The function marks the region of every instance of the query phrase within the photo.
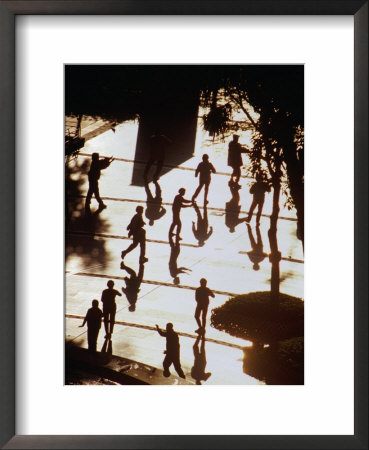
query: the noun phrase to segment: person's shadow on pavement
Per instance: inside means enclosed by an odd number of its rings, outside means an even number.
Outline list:
[[[197,229],[194,222],[192,222],[192,230],[195,237],[198,241],[198,246],[204,246],[206,239],[207,241],[213,232],[213,228],[211,225],[209,228],[208,219],[207,207],[208,206],[204,205],[204,213],[203,217],[197,204],[195,202],[193,205],[197,215]]]
[[[195,380],[197,385],[202,385],[201,381],[207,381],[211,375],[211,372],[205,372],[206,366],[207,364],[205,348],[205,337],[200,335],[197,338],[193,347],[194,359],[194,364],[191,370],[191,377]],[[201,344],[200,348],[198,347],[201,339]]]
[[[173,242],[173,238],[170,234],[169,239],[169,244],[171,248],[169,263],[169,270],[170,274],[173,278],[173,283],[177,286],[180,282],[179,274],[186,274],[191,271],[191,269],[184,267],[178,267],[178,265],[177,260],[180,253],[180,244],[178,239],[174,240]]]
[[[256,229],[257,240],[255,240],[251,227],[248,223],[247,228],[251,246],[252,250],[247,252],[248,256],[250,260],[253,264],[253,269],[256,271],[260,269],[260,263],[266,258],[267,254],[263,252],[263,242],[261,237],[260,228],[258,225]]]
[[[153,196],[149,186],[149,184],[146,180],[144,185],[147,198],[146,203],[146,208],[145,215],[149,222],[149,226],[153,226],[155,221],[158,220],[165,215],[166,209],[162,205],[161,189],[158,181],[153,181],[155,188],[155,197]]]
[[[228,184],[232,196],[230,201],[226,202],[225,207],[225,224],[229,229],[230,233],[234,233],[236,226],[241,223],[246,221],[246,217],[242,219],[239,218],[240,211],[241,207],[240,202],[240,193],[239,195],[240,186],[234,181],[230,180]]]
[[[136,309],[136,305],[138,297],[138,293],[140,292],[140,287],[143,279],[144,273],[144,265],[142,262],[139,266],[138,274],[131,268],[122,261],[121,264],[121,269],[126,271],[130,276],[128,277],[123,277],[127,287],[122,287],[122,291],[125,295],[130,305],[128,309],[130,312],[134,312]]]

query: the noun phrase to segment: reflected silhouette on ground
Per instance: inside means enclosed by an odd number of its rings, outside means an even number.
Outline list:
[[[211,375],[211,372],[205,372],[207,362],[206,358],[205,343],[205,337],[199,335],[197,338],[193,347],[194,359],[194,364],[191,370],[191,377],[195,380],[197,385],[201,385],[203,381],[207,381]],[[199,346],[201,340],[201,346]]]
[[[196,212],[197,216],[197,223],[195,226],[195,222],[192,222],[192,230],[195,237],[198,241],[198,244],[200,247],[205,245],[205,243],[213,233],[213,228],[211,225],[209,228],[208,217],[207,207],[208,206],[204,205],[203,211],[203,217],[200,210],[200,209],[195,202],[193,206]]]
[[[169,235],[169,244],[171,249],[170,253],[169,264],[169,270],[170,274],[173,278],[173,284],[180,284],[180,279],[178,275],[182,274],[186,274],[192,270],[185,267],[178,267],[178,257],[180,253],[180,244],[178,238],[174,241],[172,235]]]
[[[241,219],[239,217],[241,207],[240,202],[240,196],[239,191],[241,188],[235,181],[230,180],[228,184],[232,196],[230,201],[225,204],[225,223],[231,233],[235,232],[235,227],[241,223],[246,221],[246,217]]]
[[[149,182],[145,182],[145,190],[147,198],[146,203],[146,208],[145,215],[149,222],[150,226],[154,225],[154,222],[164,216],[167,210],[162,206],[161,188],[158,182],[154,180],[155,190],[155,196],[153,196],[149,186]]]
[[[260,264],[265,258],[268,254],[263,252],[263,243],[261,235],[259,226],[256,227],[256,241],[251,227],[248,223],[247,228],[251,246],[252,250],[247,252],[248,256],[250,260],[253,264],[253,270],[260,270]]]
[[[136,309],[136,305],[138,297],[138,293],[140,292],[140,287],[143,279],[144,273],[144,264],[140,263],[138,274],[131,268],[129,267],[122,261],[121,264],[121,269],[126,271],[130,276],[128,277],[124,277],[124,282],[125,280],[126,287],[122,287],[122,290],[126,297],[130,305],[128,309],[133,313]]]

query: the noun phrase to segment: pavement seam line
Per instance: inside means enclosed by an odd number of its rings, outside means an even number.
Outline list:
[[[144,329],[150,331],[156,331],[156,327],[148,325],[137,324],[129,322],[121,321],[115,321],[115,325],[120,325],[124,326]],[[236,348],[241,350],[248,346],[247,345],[243,346],[236,344],[229,343],[227,342],[212,338],[205,338],[205,341],[229,347]],[[189,333],[177,331],[180,336],[196,339],[199,337],[196,335]],[[65,314],[65,318],[76,319],[83,319],[84,317],[79,315],[71,314]]]

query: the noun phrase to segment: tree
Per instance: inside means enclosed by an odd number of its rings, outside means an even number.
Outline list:
[[[220,69],[218,73],[218,84],[212,81],[211,85],[204,89],[205,102],[210,108],[210,112],[205,116],[204,125],[207,130],[211,129],[212,134],[224,134],[224,130],[252,129],[252,135],[253,147],[249,155],[251,163],[250,170],[252,175],[258,172],[264,172],[265,165],[273,184],[273,217],[277,219],[279,212],[279,199],[281,187],[287,195],[289,207],[295,207],[297,214],[297,235],[304,243],[304,135],[303,66],[285,66],[234,66],[234,68]],[[233,117],[243,114],[243,120],[231,120],[229,108],[233,109]],[[225,110],[226,114],[215,114],[220,110]],[[285,174],[286,184],[280,183]],[[212,116],[217,118],[217,123],[211,121]]]

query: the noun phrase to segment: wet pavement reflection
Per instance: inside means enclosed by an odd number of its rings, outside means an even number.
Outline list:
[[[201,278],[205,278],[216,296],[210,299],[209,317],[213,308],[221,306],[232,296],[251,292],[271,290],[271,283],[277,283],[281,292],[300,298],[304,298],[303,285],[304,268],[302,247],[296,236],[296,213],[284,207],[285,200],[281,194],[278,228],[273,235],[270,231],[270,216],[273,210],[272,195],[266,193],[260,224],[256,225],[254,217],[248,224],[246,218],[253,198],[249,191],[250,180],[242,175],[238,184],[230,179],[231,172],[227,164],[227,142],[213,144],[201,127],[197,127],[194,155],[189,157],[187,149],[180,165],[168,165],[157,180],[131,184],[132,177],[143,179],[146,161],[135,161],[138,122],[128,121],[108,128],[106,123],[95,123],[91,120],[82,132],[89,137],[79,155],[68,163],[66,173],[66,339],[68,343],[78,342],[78,347],[87,349],[87,332],[79,328],[92,299],[99,298],[108,280],[114,280],[115,288],[124,295],[116,298],[117,307],[113,335],[105,337],[101,329],[97,341],[97,350],[107,357],[126,358],[140,365],[146,365],[162,374],[163,340],[155,330],[156,323],[163,331],[168,323],[173,323],[180,342],[181,365],[188,384],[264,384],[269,374],[259,368],[245,369],[245,348],[251,348],[252,343],[212,327],[208,321],[205,335],[194,333],[196,322],[194,316],[196,306],[195,293]],[[172,221],[173,200],[181,187],[185,187],[189,199],[198,186],[198,179],[193,175],[204,153],[209,154],[216,171],[212,179],[206,203],[182,208],[180,214],[182,228],[179,236],[168,234]],[[99,153],[100,157],[115,157],[108,168],[102,170],[99,182],[100,196],[106,207],[102,209],[93,197],[91,201],[91,214],[86,215],[84,206],[88,189],[88,174],[92,153]],[[142,206],[146,243],[147,263],[140,260],[139,245],[121,260],[121,252],[130,245],[131,240],[126,229],[138,206]],[[168,380],[149,373],[153,384],[176,384],[174,375]]]

